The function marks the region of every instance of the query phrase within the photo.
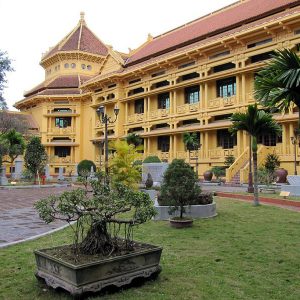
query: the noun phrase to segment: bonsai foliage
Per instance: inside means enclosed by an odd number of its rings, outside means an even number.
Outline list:
[[[286,50],[276,51],[271,60],[266,67],[261,70],[255,78],[254,91],[255,89],[255,97],[260,103],[266,107],[271,108],[271,110],[277,109],[284,113],[295,104],[299,110],[299,116],[297,134],[300,134],[300,59],[298,55],[291,50],[285,49]]]
[[[45,148],[41,143],[41,141],[39,137],[32,137],[29,142],[27,146],[24,158],[25,163],[25,167],[33,174],[34,174],[34,183],[36,183],[36,175],[42,173],[47,162],[47,156]]]
[[[145,158],[143,162],[144,163],[161,163],[161,161],[158,156],[149,156]]]
[[[111,148],[115,151],[113,157],[110,161],[110,168],[112,183],[114,184],[121,183],[128,187],[137,188],[139,183],[141,179],[140,166],[134,163],[139,156],[137,149],[133,144],[129,144],[125,141],[117,141],[111,144]]]
[[[86,178],[90,175],[92,166],[93,168],[93,170],[96,171],[96,166],[94,162],[90,160],[83,160],[78,164],[77,168],[78,174],[82,177]]]
[[[121,184],[117,184],[112,188],[100,182],[93,181],[91,184],[93,189],[93,194],[89,195],[86,190],[80,188],[72,191],[65,192],[60,195],[54,195],[39,201],[35,205],[40,217],[47,223],[50,223],[57,219],[66,221],[72,226],[74,233],[74,250],[86,254],[100,254],[108,256],[123,249],[130,250],[133,246],[133,231],[134,227],[145,222],[153,217],[156,212],[153,206],[153,202],[147,194],[131,189]],[[124,235],[121,240],[120,234],[124,232]],[[119,213],[126,213],[126,215],[122,214],[122,219]],[[70,224],[75,221],[74,225]]]
[[[191,201],[199,195],[201,191],[199,186],[197,184],[197,180],[196,175],[192,168],[183,160],[179,159],[174,159],[165,172],[163,182],[161,188],[161,198],[163,199],[175,207],[175,210],[179,210],[181,219],[183,218],[184,208],[185,205],[189,205]]]
[[[272,134],[279,135],[281,132],[281,128],[275,120],[273,120],[272,115],[264,111],[265,110],[258,109],[257,104],[253,105],[249,105],[246,113],[236,113],[231,116],[232,125],[228,130],[233,134],[234,134],[241,130],[246,131],[252,138],[252,154],[253,158],[254,180],[254,205],[259,205],[258,194],[258,189],[257,166],[257,137],[264,134]]]

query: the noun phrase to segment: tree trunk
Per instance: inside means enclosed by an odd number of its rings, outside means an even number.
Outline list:
[[[105,256],[112,252],[113,248],[113,244],[110,236],[107,230],[106,223],[104,222],[99,221],[95,223],[94,223],[91,228],[88,232],[87,235],[80,245],[80,249],[83,253],[91,255],[100,253],[101,254]]]
[[[258,206],[259,205],[258,192],[258,182],[257,165],[257,138],[253,136],[252,143],[252,147],[253,163],[254,187],[254,206]]]

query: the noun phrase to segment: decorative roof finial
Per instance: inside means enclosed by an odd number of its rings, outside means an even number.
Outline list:
[[[85,19],[84,16],[85,18],[85,13],[84,12],[80,12],[80,23],[85,23]]]

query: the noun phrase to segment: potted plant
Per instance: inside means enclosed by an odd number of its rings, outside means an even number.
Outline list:
[[[133,234],[134,228],[152,218],[155,214],[153,203],[147,194],[135,190],[120,184],[114,184],[113,187],[105,185],[100,181],[91,181],[92,191],[92,196],[84,189],[80,188],[57,195],[39,201],[34,205],[40,216],[45,222],[50,223],[57,219],[64,220],[72,227],[74,234],[74,240],[73,244],[48,249],[44,249],[35,251],[37,266],[36,277],[45,279],[46,283],[54,288],[60,287],[70,292],[74,297],[87,292],[99,291],[107,286],[113,285],[118,287],[128,284],[135,278],[146,278],[160,272],[159,262],[162,248],[151,245],[133,241]],[[120,236],[120,232],[124,232],[124,237]]]
[[[165,200],[172,204],[170,207],[170,213],[177,211],[179,212],[179,216],[171,217],[170,220],[170,225],[173,227],[179,228],[192,226],[193,220],[194,219],[184,216],[185,210],[185,206],[190,204],[191,199],[195,198],[201,192],[200,188],[197,184],[197,180],[196,175],[191,166],[183,161],[185,160],[178,159],[174,159],[167,169],[164,175],[163,182],[161,188],[161,193],[160,197]]]

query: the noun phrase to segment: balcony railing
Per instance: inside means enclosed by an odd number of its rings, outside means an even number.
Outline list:
[[[69,156],[63,157],[53,156],[55,157],[51,158],[51,163],[71,163],[72,161],[71,162],[71,157]]]
[[[212,159],[224,158],[229,155],[237,156],[237,150],[236,148],[226,149],[218,148],[214,148],[216,149],[209,149],[208,153],[208,157]]]
[[[179,114],[185,114],[189,113],[198,112],[200,107],[198,102],[193,104],[187,104],[181,105],[177,107],[176,112]]]
[[[170,109],[157,109],[159,110],[154,110],[150,111],[150,119],[155,119],[163,117],[165,117],[169,116],[170,111],[168,110]]]
[[[220,108],[234,106],[236,103],[236,96],[233,96],[224,98],[219,97],[208,101],[208,106],[210,109],[215,108]]]
[[[74,129],[71,127],[60,128],[58,127],[53,127],[55,128],[51,128],[50,133],[57,134],[57,135],[64,134],[70,134],[74,132]]]
[[[143,122],[144,120],[144,113],[139,113],[141,114],[135,114],[128,116],[128,123],[134,123]]]

